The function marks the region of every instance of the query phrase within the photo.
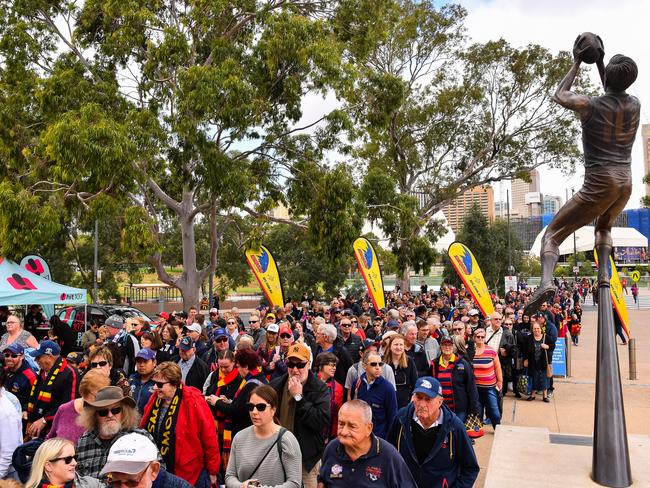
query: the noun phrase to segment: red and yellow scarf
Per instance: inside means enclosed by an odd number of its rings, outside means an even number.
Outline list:
[[[66,359],[59,358],[55,363],[49,373],[40,372],[39,374],[44,380],[41,384],[37,397],[35,397],[37,381],[34,382],[30,393],[28,407],[28,412],[31,413],[35,410],[36,405],[40,403],[37,414],[42,414],[45,410],[45,405],[51,403],[53,386],[60,371],[67,367],[67,363]]]
[[[215,422],[222,453],[230,452],[232,437],[232,416],[227,416],[222,412],[217,410]],[[221,389],[240,378],[240,383],[234,395],[230,400],[234,401],[238,397],[246,383],[246,379],[241,379],[237,369],[233,369],[228,375],[224,375],[223,372],[219,371],[219,378],[215,395],[218,397],[221,393]]]

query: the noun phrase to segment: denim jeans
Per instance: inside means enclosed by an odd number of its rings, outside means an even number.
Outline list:
[[[501,416],[499,408],[498,393],[495,387],[486,388],[480,387],[477,388],[479,397],[480,409],[479,415],[482,419],[484,412],[489,419],[494,429],[500,422]]]

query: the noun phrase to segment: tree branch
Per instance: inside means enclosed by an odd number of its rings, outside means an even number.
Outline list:
[[[299,221],[295,221],[291,219],[287,219],[275,217],[265,214],[256,211],[248,206],[243,206],[242,209],[252,216],[258,218],[267,220],[273,222],[287,224],[303,229],[306,229],[308,220],[304,219]]]

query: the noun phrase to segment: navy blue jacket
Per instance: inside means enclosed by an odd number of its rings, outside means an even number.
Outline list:
[[[344,447],[335,439],[327,445],[323,457],[318,477],[318,481],[323,483],[326,487],[357,488],[416,488],[417,486],[413,477],[401,456],[397,452],[394,447],[384,440],[373,435],[370,449],[367,453],[352,461],[345,451]]]
[[[472,446],[464,425],[446,405],[442,404],[443,421],[434,446],[423,463],[419,463],[413,441],[411,422],[414,412],[414,406],[412,402],[406,407],[400,409],[386,439],[395,446],[405,461],[417,483],[419,488],[471,488],[478,476],[480,469]]]
[[[192,488],[192,485],[185,480],[171,474],[161,467],[160,471],[156,479],[153,483],[151,488]]]
[[[153,377],[150,377],[149,380],[143,383],[139,373],[134,373],[129,379],[131,390],[131,397],[135,401],[138,412],[142,415],[147,404],[151,396],[154,392],[154,386]]]
[[[372,411],[373,433],[380,438],[385,438],[391,423],[397,412],[397,398],[395,389],[391,383],[380,375],[369,387],[366,381],[366,375],[364,372],[356,383],[354,397],[363,400],[370,405]]]

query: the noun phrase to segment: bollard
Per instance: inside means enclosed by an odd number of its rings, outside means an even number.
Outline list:
[[[636,344],[634,338],[630,338],[628,341],[629,363],[629,380],[637,380],[636,359]]]
[[[571,358],[572,346],[573,340],[569,332],[565,337],[566,362],[566,377],[569,378],[571,377]]]

